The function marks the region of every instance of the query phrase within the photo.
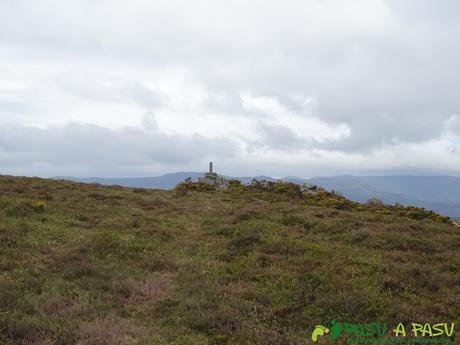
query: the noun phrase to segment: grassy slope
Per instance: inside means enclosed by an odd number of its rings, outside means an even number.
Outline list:
[[[292,193],[239,190],[202,192],[175,192],[108,187],[38,179],[0,177],[0,338],[6,343],[19,344],[307,344],[313,326],[335,319],[339,321],[429,321],[460,321],[460,228],[427,219],[414,221],[400,210],[351,206],[326,194],[321,198],[299,197]]]

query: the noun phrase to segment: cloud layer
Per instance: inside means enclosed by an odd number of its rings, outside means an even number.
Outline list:
[[[117,176],[151,175],[176,170],[201,170],[211,158],[228,174],[314,175],[412,173],[460,174],[460,100],[456,93],[460,89],[459,66],[460,6],[457,1],[447,0],[440,4],[432,1],[360,0],[212,1],[155,1],[87,0],[58,2],[50,0],[7,0],[0,3],[0,173],[51,175],[94,175]]]

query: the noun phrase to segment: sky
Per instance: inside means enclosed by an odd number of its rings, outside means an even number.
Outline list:
[[[408,174],[427,175],[460,175],[460,2],[456,0],[208,0],[129,0],[0,0],[0,174],[35,176],[94,176],[117,177],[152,176],[178,171],[204,171],[212,160],[218,173],[237,176],[329,176],[345,174],[368,175]]]

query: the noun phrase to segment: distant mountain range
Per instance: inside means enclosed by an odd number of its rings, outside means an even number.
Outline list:
[[[370,198],[375,197],[388,204],[401,203],[405,205],[412,205],[429,209],[456,219],[460,219],[460,178],[448,176],[352,176],[346,175],[333,177],[316,177],[308,179],[290,176],[282,178],[280,180],[301,184],[306,181],[325,188],[329,190],[333,189],[342,193],[348,198],[360,202],[365,202]],[[57,178],[86,183],[97,183],[105,185],[119,185],[129,187],[137,187],[159,189],[172,189],[177,184],[189,177],[196,179],[204,174],[196,172],[178,172],[155,177],[125,178],[108,178],[92,177],[88,178],[66,177],[55,177]],[[278,180],[267,176],[257,176],[255,177],[227,177],[240,180],[244,183],[250,183],[253,178],[261,180]]]

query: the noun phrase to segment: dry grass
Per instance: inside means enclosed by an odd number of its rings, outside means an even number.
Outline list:
[[[133,305],[147,302],[152,303],[156,302],[165,296],[166,296],[171,283],[162,277],[154,276],[139,280],[129,279],[117,281],[114,282],[112,288],[115,293],[123,298],[126,304]]]
[[[147,329],[138,326],[113,314],[109,314],[106,318],[99,318],[90,322],[80,322],[73,334],[74,340],[76,345],[128,345],[147,344],[150,333]]]

